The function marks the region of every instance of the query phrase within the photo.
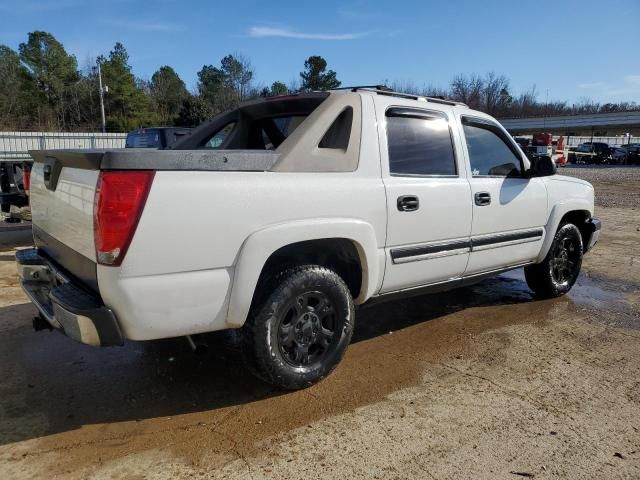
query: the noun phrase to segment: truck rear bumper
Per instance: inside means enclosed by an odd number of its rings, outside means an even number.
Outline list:
[[[22,288],[46,320],[55,328],[61,331],[66,335],[82,343],[95,346],[123,345],[123,336],[116,318],[112,310],[104,305],[100,298],[93,294],[89,293],[77,285],[35,249],[18,250],[16,257],[18,272]]]

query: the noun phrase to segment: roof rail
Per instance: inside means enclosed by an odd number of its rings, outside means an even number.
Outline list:
[[[366,91],[382,95],[392,96],[402,98],[406,98],[416,100],[420,100],[428,102],[454,106],[458,106],[469,107],[464,103],[455,101],[440,97],[433,97],[410,94],[395,91],[384,85],[366,85],[364,86],[354,86],[337,88],[333,90],[349,90],[353,92],[360,91]]]
[[[434,97],[426,96],[428,97],[423,97],[426,98],[428,102],[457,106],[468,107],[468,105],[462,102],[459,102],[452,100],[447,99],[443,97]]]
[[[361,85],[355,86],[339,87],[331,90],[350,90],[354,92],[361,89],[379,90],[393,92],[390,88],[385,85],[381,84],[376,84],[378,85]]]

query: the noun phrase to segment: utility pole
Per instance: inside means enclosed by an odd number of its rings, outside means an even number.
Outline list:
[[[546,121],[548,113],[548,103],[549,91],[547,88],[546,92],[545,107],[544,111],[543,124],[543,131],[547,132],[546,131]]]
[[[102,83],[101,71],[100,60],[97,63],[97,68],[99,84],[99,91],[100,105],[101,113],[102,129],[102,133],[106,133],[106,123],[104,105],[104,91]]]

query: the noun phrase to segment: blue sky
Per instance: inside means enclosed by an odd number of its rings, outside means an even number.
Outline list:
[[[578,1],[481,1],[357,0],[316,2],[265,0],[208,1],[204,0],[149,0],[145,2],[124,0],[0,0],[0,42],[16,49],[30,31],[38,29],[52,32],[77,59],[81,67],[97,55],[108,52],[117,40],[127,47],[135,75],[148,79],[158,67],[167,64],[175,68],[190,89],[195,87],[196,73],[204,64],[217,64],[226,53],[240,52],[251,60],[259,82],[268,85],[276,79],[287,83],[298,78],[305,59],[311,55],[323,55],[344,85],[379,83],[386,80],[445,87],[456,73],[503,73],[510,79],[513,90],[519,92],[535,84],[541,101],[545,99],[548,90],[549,99],[574,102],[585,96],[601,102],[626,100],[640,102],[640,0]]]

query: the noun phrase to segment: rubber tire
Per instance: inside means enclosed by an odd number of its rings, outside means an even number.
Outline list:
[[[573,223],[566,222],[561,223],[555,235],[545,259],[540,263],[528,266],[524,268],[525,278],[528,285],[538,298],[553,298],[561,296],[569,292],[579,275],[582,262],[584,248],[580,231]],[[580,250],[579,257],[577,261],[577,267],[571,279],[566,283],[561,284],[555,281],[551,273],[550,262],[555,247],[562,238],[568,234],[579,241]]]
[[[261,288],[274,288],[259,305],[255,305],[243,328],[243,349],[247,365],[254,374],[264,381],[281,389],[294,390],[308,387],[322,380],[337,366],[344,354],[353,334],[355,310],[349,288],[338,274],[327,268],[315,265],[304,265],[287,269],[276,275]],[[284,360],[275,342],[275,337],[280,311],[292,297],[310,289],[319,290],[326,294],[335,306],[337,322],[342,322],[340,329],[340,337],[334,348],[324,360],[315,366],[295,367]]]

